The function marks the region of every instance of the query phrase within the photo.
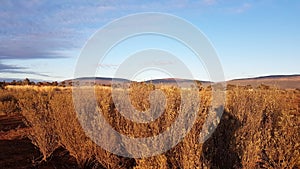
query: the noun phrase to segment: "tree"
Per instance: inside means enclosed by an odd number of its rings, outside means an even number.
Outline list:
[[[30,85],[31,83],[29,79],[27,78],[25,78],[22,83],[24,85]]]
[[[16,80],[12,80],[14,81],[10,82],[10,85],[16,85],[17,81],[16,83]]]
[[[66,85],[66,82],[64,81],[63,81],[59,84],[63,87],[67,86]]]
[[[6,85],[5,81],[1,82],[0,83],[0,89],[4,89],[5,87],[5,83]]]
[[[200,81],[196,80],[195,79],[196,87],[200,90],[204,89],[203,88],[202,83]]]
[[[55,82],[52,82],[52,86],[58,86],[58,82],[57,81],[53,81]]]

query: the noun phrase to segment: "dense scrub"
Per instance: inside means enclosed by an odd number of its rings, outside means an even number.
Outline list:
[[[175,87],[166,87],[160,88],[164,95],[166,102],[151,103],[157,105],[161,104],[164,108],[163,114],[157,119],[149,123],[135,123],[123,117],[116,107],[110,88],[96,87],[97,108],[86,98],[82,97],[81,102],[86,105],[91,103],[90,108],[86,107],[82,113],[76,114],[73,103],[72,92],[69,88],[48,88],[44,90],[12,88],[0,91],[0,111],[10,114],[15,113],[20,113],[25,117],[27,125],[33,129],[29,137],[34,145],[38,147],[43,156],[43,160],[47,160],[57,148],[63,147],[76,159],[79,167],[84,168],[212,168],[300,168],[300,114],[299,110],[300,98],[300,90],[279,90],[271,88],[267,89],[260,88],[254,89],[249,89],[234,87],[227,91],[226,103],[222,117],[218,119],[220,123],[210,138],[203,143],[198,143],[202,126],[210,108],[211,98],[210,88],[199,90],[200,102],[198,110],[194,110],[192,102],[188,102],[185,107],[187,111],[198,111],[195,123],[184,139],[174,147],[162,154],[146,158],[130,158],[118,156],[103,149],[92,141],[83,130],[78,120],[78,115],[82,118],[91,119],[88,112],[102,113],[111,126],[120,133],[133,137],[148,137],[156,135],[166,130],[174,121],[177,117],[183,95],[180,94],[180,90]],[[159,102],[161,95],[150,95],[155,90],[155,86],[142,84],[135,84],[129,92],[131,103],[136,110],[142,111],[146,114],[153,109],[158,109],[162,106],[152,107],[149,100],[149,95]],[[122,151],[127,151],[129,147],[116,145],[122,142],[121,138],[112,133],[109,137],[101,138]],[[100,128],[99,124],[95,121],[87,125],[96,130]],[[125,96],[119,94],[116,98],[120,104]],[[187,95],[192,99],[193,95]]]

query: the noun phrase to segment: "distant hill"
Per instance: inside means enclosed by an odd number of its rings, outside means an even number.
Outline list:
[[[295,89],[296,88],[300,88],[300,75],[273,75],[271,76],[265,76],[250,78],[238,79],[230,80],[226,82],[227,84],[238,85],[244,86],[249,85],[256,87],[261,84],[267,85],[269,86],[273,86],[285,89],[291,88]],[[113,80],[118,83],[118,82],[123,83],[131,82],[130,80],[119,78],[94,77],[85,77],[81,78],[74,79],[75,81],[77,80],[82,82],[90,83],[95,82],[96,84],[103,85],[111,85],[112,81]],[[191,84],[195,80],[183,79],[165,78],[167,79],[156,79],[145,81],[147,83],[160,84],[171,85],[175,85],[179,83],[184,86],[187,86]],[[200,82],[205,86],[212,84],[212,82],[206,81],[198,81]],[[69,84],[73,80],[71,79],[69,80],[65,80],[64,82],[65,84]]]
[[[127,83],[134,82],[129,80],[120,78],[116,78],[98,77],[81,77],[83,78],[69,79],[59,83],[62,83],[69,84],[75,81],[80,81],[87,84],[94,83],[100,85],[111,85],[113,81],[117,83]],[[165,79],[156,79],[145,81],[147,83],[159,84],[170,85],[175,85],[178,83],[180,83],[180,85],[187,86],[193,82],[194,82],[194,80],[182,79],[167,78]],[[205,85],[209,85],[210,83],[211,82],[204,81],[200,81],[201,83]]]
[[[144,82],[156,84],[173,85],[177,85],[177,83],[184,87],[188,87],[193,83],[196,81],[200,82],[203,86],[207,86],[211,84],[211,82],[207,81],[191,80],[187,79],[171,78],[167,78],[163,79],[155,79],[146,81]]]
[[[116,78],[102,77],[81,77],[83,78],[79,78],[66,80],[62,82],[59,83],[62,83],[69,84],[73,81],[80,81],[86,83],[92,83],[94,82],[95,84],[102,85],[111,85],[113,80],[118,83],[118,82],[122,83],[126,82],[130,82],[129,80],[120,78]]]
[[[171,78],[168,78],[164,79],[155,79],[146,81],[146,82],[150,82],[155,84],[162,83],[183,83],[187,82],[186,83],[195,81],[196,80],[182,79]],[[198,81],[204,84],[209,84],[212,82],[206,81]]]
[[[272,75],[270,76],[264,76],[251,78],[237,79],[227,81],[227,84],[238,85],[247,86],[245,85],[250,85],[255,87],[261,84],[278,87],[283,89],[287,89],[292,88],[290,89],[300,88],[300,75]]]

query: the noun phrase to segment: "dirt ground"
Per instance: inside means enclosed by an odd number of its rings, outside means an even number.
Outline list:
[[[75,159],[70,156],[67,151],[62,148],[60,148],[54,152],[47,162],[40,162],[42,156],[37,147],[33,145],[29,139],[28,140],[27,135],[30,131],[30,128],[26,127],[22,120],[22,116],[0,116],[0,169],[27,169],[31,168],[48,169],[52,169],[57,168],[61,169],[66,168],[80,168],[76,164]]]

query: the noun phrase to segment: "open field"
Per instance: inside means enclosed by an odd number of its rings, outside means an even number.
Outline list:
[[[197,98],[193,93],[187,93],[180,95],[180,90],[175,87],[158,88],[165,94],[166,102],[164,112],[159,118],[149,123],[133,123],[122,116],[116,107],[110,87],[96,87],[96,99],[99,109],[95,110],[92,104],[82,111],[79,115],[86,119],[91,119],[89,112],[100,110],[104,117],[115,130],[123,134],[133,137],[148,137],[156,135],[168,129],[178,116],[178,111],[182,97],[188,97],[191,101],[184,104],[186,111],[197,111],[198,113],[194,124],[190,131],[182,141],[171,149],[157,156],[145,158],[130,158],[118,156],[103,149],[86,136],[77,118],[74,108],[71,87],[42,87],[20,86],[18,87],[8,87],[0,91],[0,110],[1,114],[0,121],[0,168],[89,168],[287,168],[296,169],[300,167],[300,91],[292,89],[286,90],[282,89],[257,87],[252,89],[240,87],[232,87],[226,91],[226,104],[220,122],[212,136],[203,143],[199,143],[200,132],[211,107],[211,91],[209,87],[202,88],[198,93],[200,97],[198,110],[195,110],[193,100]],[[130,93],[131,104],[138,110],[147,112],[152,109],[148,100],[149,94],[157,88],[151,84],[134,84]],[[124,141],[112,133],[109,137],[100,138],[105,142],[109,141],[111,145],[126,151],[133,147],[127,147]],[[84,105],[88,105],[91,101],[82,97],[79,101]],[[90,123],[90,127],[96,130],[100,128],[99,123]],[[122,103],[124,96],[116,92],[116,99]],[[154,95],[155,100],[159,101],[160,95]],[[154,105],[158,105],[162,102],[155,102]],[[124,143],[120,148],[119,143]]]
[[[226,82],[229,84],[236,85],[240,85],[244,86],[249,85],[254,86],[258,86],[261,84],[267,85],[270,86],[276,86],[277,88],[286,89],[296,89],[296,88],[300,89],[300,75],[279,75],[275,76],[265,76],[253,78],[243,79],[237,79]]]

